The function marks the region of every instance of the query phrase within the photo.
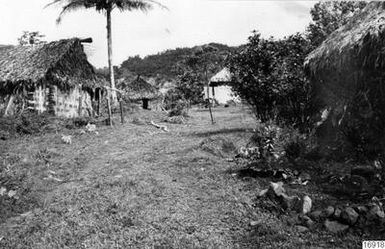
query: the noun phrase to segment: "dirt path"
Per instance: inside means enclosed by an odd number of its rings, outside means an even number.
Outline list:
[[[59,142],[57,136],[53,134],[38,138],[28,138],[24,141],[6,144],[15,152],[27,151],[31,158],[46,145],[48,153],[54,154],[50,159],[50,163],[38,167],[30,173],[35,176],[35,191],[45,192],[41,197],[41,206],[26,214],[8,219],[1,227],[1,243],[10,247],[31,248],[213,248],[245,248],[243,236],[255,213],[252,212],[252,192],[242,191],[242,182],[225,172],[233,165],[226,158],[213,155],[202,150],[198,145],[207,137],[225,137],[236,144],[243,142],[249,135],[247,130],[253,126],[253,121],[236,110],[232,112],[217,112],[218,125],[210,126],[205,113],[195,112],[187,125],[169,125],[170,133],[164,133],[150,126],[138,126],[131,124],[116,127],[112,130],[106,127],[101,129],[99,135],[76,135],[72,145],[65,145]],[[41,178],[44,172],[34,172],[38,169],[55,171],[58,178],[64,182],[44,182],[36,183],[36,178]]]

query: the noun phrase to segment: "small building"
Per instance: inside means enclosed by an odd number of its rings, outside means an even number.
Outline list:
[[[11,109],[30,109],[35,110],[39,113],[48,112],[61,117],[74,117],[94,114],[93,113],[92,101],[100,100],[102,93],[102,87],[105,81],[97,76],[94,68],[88,61],[83,47],[83,43],[93,41],[89,38],[83,40],[74,38],[56,41],[45,44],[41,44],[32,46],[0,46],[0,99],[6,107],[5,114]]]
[[[150,109],[150,101],[158,100],[161,96],[161,94],[156,87],[147,82],[139,76],[135,79],[135,80],[131,82],[127,82],[127,80],[123,80],[120,85],[120,88],[125,91],[124,97],[130,100],[131,101],[141,101],[142,107],[144,109]]]
[[[210,79],[209,86],[204,86],[204,98],[205,100],[210,99],[215,100],[216,103],[221,104],[227,104],[227,103],[232,101],[236,103],[240,103],[239,97],[237,97],[234,93],[231,88],[232,79],[230,71],[226,68],[224,68]]]

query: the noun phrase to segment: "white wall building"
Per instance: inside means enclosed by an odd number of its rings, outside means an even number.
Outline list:
[[[209,87],[205,86],[204,89],[204,99],[206,100],[207,98],[214,99],[216,100],[218,104],[225,104],[230,101],[233,101],[237,103],[240,103],[240,98],[236,96],[232,90],[230,85],[231,81],[231,75],[230,71],[226,68],[224,68],[210,79]],[[209,92],[208,90],[207,88],[209,88]]]

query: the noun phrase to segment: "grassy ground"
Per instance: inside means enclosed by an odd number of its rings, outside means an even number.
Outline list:
[[[166,124],[170,132],[163,132],[150,125],[135,125],[131,121],[134,117],[161,122],[164,118],[163,114],[146,111],[126,116],[127,124],[117,125],[112,129],[108,127],[98,127],[99,135],[91,133],[82,134],[77,130],[67,131],[73,135],[72,144],[65,144],[60,140],[61,134],[47,134],[39,136],[29,136],[0,142],[0,156],[2,161],[3,187],[17,191],[16,197],[0,196],[1,205],[0,248],[333,248],[358,246],[359,238],[349,235],[333,236],[325,232],[300,233],[286,223],[285,219],[254,205],[254,200],[261,183],[256,179],[240,180],[227,172],[236,166],[226,158],[234,155],[229,147],[216,149],[215,142],[220,147],[224,141],[238,147],[245,144],[256,122],[241,108],[218,108],[214,114],[217,123],[211,126],[208,111],[193,109],[187,124]]]

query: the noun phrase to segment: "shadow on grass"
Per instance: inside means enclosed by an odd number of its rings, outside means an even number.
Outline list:
[[[209,131],[200,132],[192,133],[191,136],[202,137],[207,137],[213,135],[225,134],[238,133],[251,133],[252,131],[252,129],[248,128],[224,128],[224,129]]]

